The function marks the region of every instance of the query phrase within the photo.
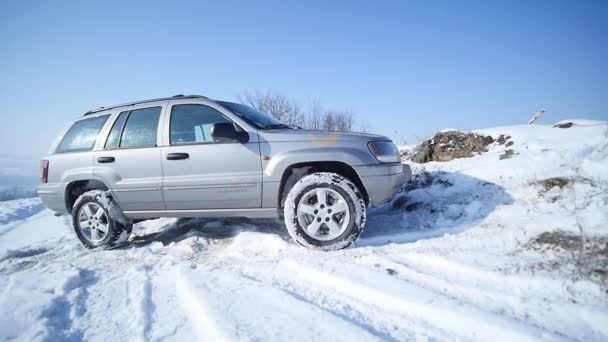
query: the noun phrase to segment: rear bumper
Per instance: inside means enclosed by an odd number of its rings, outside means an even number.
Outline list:
[[[354,167],[362,181],[368,194],[370,202],[373,206],[378,206],[388,202],[393,199],[395,195],[401,191],[404,184],[408,182],[411,178],[411,169],[408,165],[399,163],[393,163],[389,164],[379,164]]]
[[[37,193],[40,198],[45,205],[50,209],[56,212],[61,214],[68,213],[66,206],[64,195],[65,193],[65,186],[60,183],[55,183],[53,184],[42,184],[38,186]]]

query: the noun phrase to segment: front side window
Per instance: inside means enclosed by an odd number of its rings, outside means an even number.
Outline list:
[[[109,116],[110,115],[99,116],[80,120],[74,123],[64,136],[62,140],[55,151],[59,153],[65,152],[84,151],[89,151],[93,149],[99,133]]]
[[[196,104],[185,104],[183,105],[174,105],[171,110],[170,127],[170,142],[172,145],[176,144],[199,143],[208,143],[219,142],[212,137],[211,132],[214,124],[221,123],[232,123],[218,111],[208,106]]]
[[[153,107],[151,108],[144,108],[131,111],[126,114],[123,112],[121,115],[125,114],[126,123],[124,124],[124,128],[117,126],[122,126],[119,122],[115,124],[109,137],[107,143],[115,144],[116,136],[121,134],[117,131],[121,128],[122,134],[120,140],[119,147],[139,147],[156,146],[159,119],[161,111],[161,107]],[[116,127],[116,134],[114,131]],[[119,121],[120,117],[116,120]]]

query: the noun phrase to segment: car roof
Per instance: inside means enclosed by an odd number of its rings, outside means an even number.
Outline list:
[[[85,116],[100,112],[107,110],[137,105],[146,103],[169,100],[182,99],[197,98],[208,99],[207,97],[200,95],[184,95],[180,94],[169,97],[157,98],[151,99],[132,102],[110,106],[100,107],[94,110],[90,110],[83,115]]]

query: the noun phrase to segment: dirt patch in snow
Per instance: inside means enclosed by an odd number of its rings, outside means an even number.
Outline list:
[[[575,183],[584,184],[593,187],[597,187],[606,186],[601,181],[599,182],[593,179],[576,175],[578,176],[566,177],[553,177],[538,181],[537,183],[542,186],[543,186],[546,191],[550,190],[555,187],[562,189],[569,184]]]
[[[571,177],[553,177],[529,183],[533,185],[535,184],[540,186],[539,195],[541,197],[546,197],[552,204],[564,197],[563,192],[567,187],[571,188],[577,184],[586,186],[586,190],[581,192],[580,196],[583,201],[584,207],[589,205],[589,200],[594,197],[601,197],[605,192],[607,185],[597,182],[592,179],[580,176],[575,176]]]
[[[406,193],[417,189],[422,189],[429,188],[433,186],[440,186],[445,189],[454,185],[450,178],[451,173],[439,171],[433,172],[429,172],[425,170],[421,170],[414,173],[410,181],[405,185],[404,189]],[[397,200],[395,203],[399,204]]]
[[[505,150],[499,157],[499,160],[509,159],[513,157],[515,155],[514,150],[510,149],[507,149],[509,150]]]
[[[501,145],[511,146],[514,143],[511,141],[508,140],[512,137],[508,135],[501,134],[496,140],[497,143]]]
[[[473,133],[467,133],[456,131],[449,131],[445,132],[440,132],[436,134],[430,139],[422,142],[415,147],[410,156],[411,160],[418,163],[426,163],[432,161],[439,161],[443,162],[452,160],[458,158],[468,158],[480,153],[487,152],[487,146],[495,142],[494,138],[490,136],[486,136]],[[502,136],[501,141],[506,142],[507,137]]]
[[[562,123],[558,123],[553,126],[553,127],[557,128],[561,128],[564,129],[572,127],[575,124],[571,122],[564,122]]]
[[[545,232],[539,235],[531,241],[531,246],[536,247],[535,249],[555,248],[559,248],[570,251],[574,251],[582,249],[582,241],[581,236],[558,230],[553,232]],[[595,242],[601,242],[605,239],[599,239]],[[590,241],[587,243],[591,243],[594,241]]]
[[[601,285],[608,291],[608,237],[587,237],[583,240],[582,235],[558,230],[555,231],[542,233],[531,240],[525,246],[526,249],[542,252],[546,256],[544,260],[534,266],[536,270],[541,269],[549,271],[555,271],[567,273],[574,279],[586,279],[597,282]]]
[[[570,179],[565,177],[553,177],[537,182],[543,187],[545,191],[551,190],[552,188],[557,187],[561,189],[563,188],[570,183]]]

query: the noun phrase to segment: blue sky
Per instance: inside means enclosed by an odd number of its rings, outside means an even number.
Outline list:
[[[0,100],[2,104],[0,134],[3,153],[39,160],[65,122],[99,106],[166,95],[195,93],[232,101],[244,90],[273,90],[306,103],[314,99],[331,108],[352,108],[359,121],[369,123],[372,131],[410,142],[446,127],[467,129],[525,123],[539,107],[548,109],[541,124],[574,117],[608,120],[608,1],[294,1],[138,2],[105,1],[3,1],[0,6]]]

